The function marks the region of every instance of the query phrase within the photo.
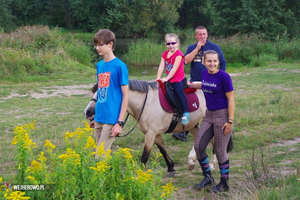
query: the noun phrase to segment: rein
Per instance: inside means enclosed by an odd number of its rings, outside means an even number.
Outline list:
[[[115,137],[124,137],[128,135],[134,130],[140,119],[142,114],[147,100],[148,92],[149,91],[147,91],[143,105],[139,116],[137,121],[135,125],[129,132],[122,136],[118,135]],[[129,115],[128,113],[124,122],[124,126],[126,122],[129,116]]]

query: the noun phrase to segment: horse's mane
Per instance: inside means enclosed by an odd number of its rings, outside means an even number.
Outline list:
[[[144,93],[148,92],[149,86],[154,90],[157,89],[157,83],[156,81],[152,81],[150,82],[142,80],[138,80],[130,79],[129,82],[129,89],[135,91],[140,91],[138,92]]]
[[[148,91],[149,87],[150,86],[153,90],[157,89],[157,82],[155,81],[151,81],[151,82],[140,80],[130,79],[129,82],[129,89],[134,91],[138,91],[142,93],[146,93]],[[93,89],[91,89],[94,94],[97,91],[98,85],[96,84],[91,88]]]

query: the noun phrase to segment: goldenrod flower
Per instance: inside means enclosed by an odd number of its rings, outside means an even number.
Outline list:
[[[90,136],[88,136],[87,142],[84,148],[84,149],[93,148],[97,148],[97,145],[94,139]]]
[[[40,160],[42,162],[46,162],[47,158],[44,156],[44,152],[41,152],[39,156],[38,155],[38,160]]]
[[[32,173],[36,171],[40,171],[41,169],[41,164],[35,160],[34,159],[31,163],[32,167],[28,167],[27,169],[28,173],[30,170]]]
[[[26,178],[32,182],[36,182],[36,180],[32,175],[31,177],[30,175]]]
[[[153,175],[151,174],[152,172],[153,171],[149,170],[145,172],[143,170],[139,169],[137,171],[137,179],[142,183],[144,183],[150,180],[151,180],[152,177],[153,179]]]
[[[26,197],[22,196],[25,195],[25,192],[17,191],[10,193],[10,196],[4,198],[7,198],[5,199],[19,200],[23,200],[30,199],[30,197]]]
[[[44,146],[46,147],[50,147],[51,149],[55,149],[56,147],[56,146],[52,144],[49,140],[46,140],[46,142]]]
[[[99,157],[101,157],[104,153],[105,155],[104,144],[106,142],[103,142],[100,146],[100,148],[99,146],[96,152],[96,155]]]
[[[23,146],[26,147],[30,152],[31,145],[34,149],[35,148],[37,147],[35,142],[34,144],[31,139],[29,137],[28,133],[24,133],[26,134],[23,136],[23,142],[24,142]]]
[[[65,138],[66,137],[72,138],[74,135],[74,133],[72,133],[66,132],[65,134]]]
[[[0,184],[2,182],[3,178],[1,176],[0,180]]]
[[[86,121],[83,121],[85,125],[85,128],[82,129],[88,132],[91,132],[89,134],[93,135],[92,134],[94,133],[94,129],[92,128],[90,128],[90,124]]]
[[[99,172],[100,171],[105,172],[107,168],[108,169],[110,167],[106,161],[98,161],[100,162],[96,163],[96,167],[89,167],[89,168]]]
[[[174,190],[177,190],[177,188],[175,188],[172,184],[172,178],[171,178],[169,183],[166,184],[166,186],[160,186],[163,188],[163,192],[161,196],[162,197],[168,196],[168,195],[172,194]]]
[[[58,159],[59,158],[64,160],[64,161],[70,158],[77,158],[75,161],[76,164],[80,164],[80,155],[75,153],[75,151],[73,151],[69,148],[68,147],[67,152],[68,153],[59,155]]]
[[[12,145],[16,145],[17,143],[17,136],[15,136],[12,141],[11,143]]]
[[[105,155],[105,160],[108,160],[112,158],[111,154],[110,156],[111,150],[110,149],[108,150],[107,151]]]

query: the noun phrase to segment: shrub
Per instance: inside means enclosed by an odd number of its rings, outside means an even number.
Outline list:
[[[1,68],[0,77],[7,79],[15,79],[21,82],[20,77],[24,78],[24,77],[36,75],[50,75],[70,71],[85,69],[91,66],[92,54],[88,46],[81,41],[73,38],[69,40],[66,38],[60,36],[55,29],[51,30],[46,26],[26,26],[16,30],[16,31],[9,34],[5,33],[0,33],[0,63],[4,63],[0,67]]]
[[[132,154],[133,150],[126,148],[119,148],[116,152],[104,151],[103,143],[98,149],[95,140],[91,137],[93,130],[88,126],[88,122],[84,128],[78,128],[73,132],[66,132],[64,138],[66,145],[62,153],[55,152],[56,146],[48,140],[44,143],[45,151],[40,152],[36,158],[32,150],[38,146],[29,137],[30,131],[36,129],[34,122],[21,126],[17,126],[14,130],[15,137],[11,143],[17,147],[16,166],[17,173],[14,179],[9,181],[15,183],[36,185],[47,184],[44,191],[23,191],[25,192],[6,190],[7,191],[0,190],[0,194],[7,199],[18,196],[24,199],[28,198],[33,199],[137,199],[164,199],[171,196],[175,188],[171,182],[164,186],[160,186],[162,169],[156,159],[161,155],[157,155],[153,164],[146,170],[144,166],[137,163],[137,158]],[[0,174],[0,183],[5,179]],[[94,159],[96,154],[101,159]],[[97,148],[96,153],[94,148]]]

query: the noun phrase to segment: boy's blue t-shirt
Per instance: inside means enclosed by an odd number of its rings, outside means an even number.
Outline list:
[[[123,63],[119,58],[115,58],[108,62],[104,62],[104,60],[99,61],[96,66],[97,70],[97,81],[98,85],[97,94],[98,97],[95,109],[95,116],[94,120],[99,123],[111,124],[115,124],[118,120],[121,108],[122,101],[123,97],[122,93],[121,86],[128,85],[128,69],[125,63]]]
[[[204,69],[201,74],[202,78],[202,83],[201,88],[205,96],[206,103],[207,109],[212,111],[221,109],[228,108],[228,101],[226,95],[226,93],[234,90],[233,87],[231,77],[225,71],[221,70],[214,74],[209,74],[207,70],[208,69]]]

